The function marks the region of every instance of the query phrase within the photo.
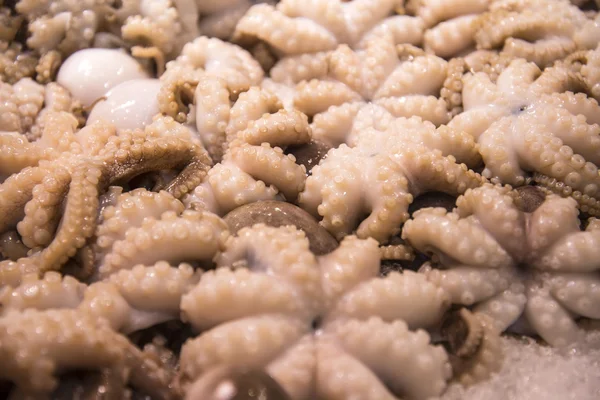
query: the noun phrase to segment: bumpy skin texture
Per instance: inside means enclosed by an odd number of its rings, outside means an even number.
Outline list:
[[[216,258],[218,269],[204,273],[199,283],[182,300],[183,317],[203,334],[185,343],[181,355],[181,382],[185,388],[194,381],[210,376],[213,369],[233,363],[239,368],[264,368],[287,392],[292,399],[327,398],[347,398],[348,390],[360,398],[384,398],[375,396],[385,393],[387,398],[395,399],[394,393],[402,393],[403,398],[424,398],[441,393],[450,375],[450,367],[445,351],[440,347],[430,345],[428,334],[424,330],[410,331],[435,324],[449,305],[446,293],[428,282],[423,275],[410,272],[405,274],[393,273],[385,278],[379,278],[379,252],[375,241],[347,237],[333,253],[318,257],[311,253],[305,234],[291,226],[276,228],[259,224],[249,228],[244,228],[228,240],[225,251]],[[310,325],[318,316],[322,322],[314,332]]]
[[[126,333],[137,331],[166,321],[178,319],[181,296],[199,281],[201,270],[195,271],[189,264],[182,264],[175,268],[165,261],[160,261],[153,265],[146,266],[139,264],[130,269],[118,271],[104,280],[88,286],[69,276],[61,277],[57,272],[51,271],[40,277],[33,275],[26,275],[19,286],[4,288],[1,295],[3,310],[3,314],[10,315],[11,312],[32,309],[42,310],[55,309],[76,309],[83,314],[106,320],[112,329]]]
[[[581,66],[580,73],[591,96],[598,100],[600,99],[600,49],[595,49],[597,50],[587,51],[584,55],[585,63]]]
[[[97,258],[97,278],[102,279],[120,270],[132,268],[135,264],[150,264],[159,260],[174,262],[184,261],[209,262],[221,248],[228,233],[226,224],[213,213],[186,210],[182,214],[175,211],[166,211],[157,217],[147,216],[138,220],[138,225],[129,224],[117,231],[118,237],[109,248],[103,248],[105,255]],[[116,220],[112,219],[99,226],[100,231],[105,224],[115,225]],[[106,236],[97,238],[104,245],[107,241],[103,240]]]
[[[505,330],[523,315],[533,331],[553,346],[565,346],[577,341],[581,334],[574,320],[577,315],[589,318],[600,318],[598,282],[600,282],[598,248],[598,220],[592,218],[585,231],[580,230],[576,202],[572,199],[549,195],[524,212],[516,204],[514,197],[519,195],[506,188],[487,185],[467,192],[457,200],[457,207],[452,213],[440,208],[423,209],[414,214],[414,218],[405,224],[402,235],[410,244],[420,251],[434,254],[436,264],[424,266],[422,271],[430,281],[446,289],[455,303],[474,307],[474,311],[488,315],[500,331]]]
[[[452,57],[464,52],[475,46],[474,35],[477,29],[477,21],[480,15],[485,12],[494,0],[456,0],[452,1],[428,0],[410,0],[406,8],[413,12],[423,20],[426,29],[424,33],[424,48],[441,57]]]
[[[293,59],[285,59],[271,69],[271,77],[275,82],[291,85],[294,89],[293,106],[301,111],[314,118],[312,125],[316,133],[315,139],[331,142],[331,136],[339,130],[338,125],[352,124],[352,119],[365,104],[372,103],[383,107],[396,117],[419,116],[438,125],[449,121],[450,116],[446,102],[440,98],[440,93],[447,75],[447,62],[439,57],[427,54],[420,49],[410,45],[395,45],[393,36],[389,33],[367,39],[363,49],[353,50],[348,45],[341,45],[334,51],[312,55],[306,55]]]
[[[347,2],[340,0],[312,0],[308,3],[297,0],[282,0],[275,6],[261,4],[253,6],[238,23],[233,38],[243,42],[264,41],[282,55],[296,55],[336,49],[339,44],[347,44],[353,47],[360,45],[360,41],[370,36],[378,35],[384,31],[391,31],[396,39],[396,43],[406,43],[419,44],[422,39],[422,21],[418,18],[401,15],[397,16],[390,16],[402,6],[402,1],[392,0],[380,0],[374,1],[362,0]]]
[[[468,134],[458,133],[444,127],[436,129],[434,125],[416,117],[394,119],[384,110],[375,106],[362,110],[366,115],[362,121],[371,120],[370,125],[358,127],[352,139],[353,148],[343,145],[330,151],[325,159],[312,169],[312,175],[306,179],[306,187],[299,197],[299,204],[313,215],[323,217],[321,224],[339,239],[355,231],[360,238],[372,237],[381,242],[385,242],[393,235],[399,233],[401,224],[408,219],[408,207],[415,197],[432,189],[457,196],[469,188],[477,187],[485,181],[483,177],[457,162],[463,161],[470,164],[476,164],[478,159],[477,148]]]
[[[272,107],[281,105],[270,95],[261,93],[260,89],[254,88],[242,95],[230,113],[230,119],[225,133],[232,133],[226,143],[226,150],[222,160],[209,171],[207,179],[188,196],[184,197],[184,203],[189,207],[208,210],[219,215],[223,215],[240,206],[259,200],[278,199],[282,196],[289,201],[294,201],[304,186],[306,178],[306,167],[296,164],[294,156],[284,154],[283,149],[289,146],[300,145],[311,141],[311,132],[306,115],[296,110],[289,111]],[[266,110],[273,112],[262,114]]]
[[[41,136],[46,120],[51,112],[73,112],[79,107],[79,103],[73,100],[68,91],[57,83],[50,83],[46,85],[41,85],[30,78],[24,78],[11,85],[0,81],[0,97],[2,101],[0,105],[0,131],[11,132],[17,132],[25,135],[30,140],[36,140]]]
[[[535,63],[541,67],[549,66],[555,61],[563,58],[573,51],[595,47],[600,37],[600,31],[589,26],[590,22],[582,11],[567,0],[535,0],[531,1],[515,0],[500,0],[494,2],[490,7],[490,11],[479,18],[475,39],[479,49],[489,49],[502,48],[502,52],[516,58],[522,58]]]
[[[571,196],[577,199],[584,211],[596,216],[599,212],[600,182],[597,166],[600,162],[599,153],[600,145],[598,119],[599,107],[597,101],[581,93],[573,93],[584,86],[578,74],[562,64],[548,68],[541,72],[537,66],[522,59],[518,59],[511,62],[494,84],[485,73],[467,73],[463,79],[462,100],[465,111],[452,119],[448,126],[457,131],[466,131],[476,139],[485,165],[484,175],[493,181],[519,186],[529,181],[528,172],[534,172],[551,178],[539,181],[564,196]]]
[[[177,55],[185,43],[198,35],[196,20],[198,15],[197,8],[193,1],[149,0],[131,0],[123,2],[112,0],[95,0],[73,1],[66,0],[50,1],[21,0],[17,2],[15,10],[27,20],[30,35],[27,41],[27,46],[42,55],[52,51],[57,51],[65,57],[78,50],[91,47],[111,47],[116,43],[118,47],[129,47],[140,45],[154,50],[159,53],[161,58],[171,59]]]
[[[264,74],[260,65],[247,51],[236,45],[222,41],[218,39],[201,36],[186,44],[177,58],[167,64],[165,73],[160,78],[166,83],[159,98],[160,106],[162,112],[177,118],[180,122],[184,122],[186,117],[193,119],[194,115],[186,116],[188,110],[182,109],[186,105],[181,104],[180,90],[193,90],[202,76],[207,75],[213,79],[218,78],[222,79],[227,89],[231,91],[236,95],[260,83]],[[190,96],[189,92],[184,94]]]
[[[105,321],[76,310],[63,309],[59,310],[11,312],[0,318],[0,353],[6,361],[0,368],[0,375],[4,379],[14,382],[20,395],[24,397],[46,398],[57,385],[56,373],[63,370],[82,368],[114,369],[121,374],[130,374],[129,381],[131,385],[156,398],[165,399],[176,398],[175,393],[169,386],[170,375],[166,370],[132,344],[128,339],[112,330]]]
[[[34,250],[30,256],[14,261],[7,260],[0,262],[0,284],[17,284],[24,273],[37,272],[60,269],[76,252],[94,232],[99,204],[98,196],[113,182],[125,182],[137,175],[154,170],[175,169],[184,170],[180,175],[186,178],[170,188],[171,193],[181,196],[198,184],[198,174],[205,174],[208,166],[198,169],[197,161],[206,160],[206,154],[200,144],[195,141],[189,131],[169,118],[158,118],[144,130],[125,131],[115,132],[113,126],[97,123],[76,132],[77,120],[67,113],[52,113],[41,138],[30,146],[40,150],[37,154],[45,157],[29,158],[21,171],[14,173],[2,183],[0,195],[0,231],[5,232],[16,226],[25,243]],[[22,151],[22,142],[8,142],[13,151]],[[11,152],[6,150],[3,155],[11,156]]]

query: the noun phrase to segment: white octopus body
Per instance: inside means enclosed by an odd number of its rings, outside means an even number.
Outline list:
[[[476,312],[484,313],[493,319],[498,329],[505,330],[524,315],[532,330],[553,346],[564,346],[576,342],[582,334],[574,320],[575,314],[595,319],[600,317],[599,299],[600,267],[598,249],[598,221],[593,219],[584,232],[580,230],[577,215],[576,201],[550,194],[532,214],[521,211],[516,207],[508,189],[489,185],[468,191],[457,200],[457,207],[452,213],[440,208],[423,209],[415,213],[414,218],[406,223],[402,234],[417,250],[435,254],[444,269],[439,269],[427,264],[422,270],[429,280],[446,289],[455,303],[472,306]]]
[[[216,258],[218,269],[204,273],[200,281],[182,300],[183,317],[204,333],[184,344],[180,363],[185,383],[208,378],[214,369],[232,363],[241,367],[266,369],[285,389],[292,399],[309,399],[318,395],[334,399],[345,399],[350,391],[364,399],[386,393],[385,398],[396,399],[391,393],[402,393],[411,398],[424,398],[441,393],[451,372],[445,351],[440,347],[430,345],[428,333],[418,328],[434,325],[449,304],[445,292],[427,282],[422,275],[410,272],[403,274],[394,273],[384,279],[379,277],[379,254],[376,241],[347,237],[333,253],[317,258],[308,249],[309,244],[305,234],[291,226],[277,228],[257,225],[241,230],[227,242],[225,251]],[[310,324],[319,315],[323,316],[320,329],[313,333]],[[408,302],[420,305],[414,310]],[[391,382],[387,388],[382,381]]]
[[[379,0],[375,1],[361,0],[351,2],[320,0],[311,0],[309,4],[298,0],[282,0],[275,6],[260,4],[253,6],[239,22],[233,39],[250,37],[262,40],[284,55],[295,55],[336,49],[339,44],[359,45],[361,40],[372,35],[377,35],[382,31],[392,31],[397,43],[419,44],[422,39],[423,24],[420,18],[401,15],[391,17],[396,7],[402,3],[395,0]],[[265,24],[269,29],[264,29]]]
[[[325,56],[317,55],[307,63],[296,65],[286,60],[272,68],[271,76],[280,81],[295,84],[294,107],[314,117],[313,126],[317,138],[323,136],[321,140],[330,141],[327,136],[332,134],[337,125],[352,123],[352,119],[364,104],[375,104],[385,108],[396,117],[418,116],[437,125],[448,122],[450,118],[447,103],[439,96],[447,75],[447,62],[439,57],[427,54],[411,46],[395,45],[390,35],[383,35],[368,41],[364,49],[354,51],[344,44]],[[294,71],[309,71],[301,74]],[[302,80],[294,82],[296,78]]]
[[[464,52],[475,46],[474,35],[477,29],[477,21],[479,16],[486,11],[493,0],[459,0],[451,1],[429,0],[415,1],[418,5],[415,10],[417,14],[424,22],[426,29],[424,33],[424,48],[441,57],[450,57]]]
[[[576,94],[568,91],[574,78],[569,70],[560,65],[549,68],[541,72],[537,66],[522,59],[513,60],[499,76],[496,83],[492,83],[485,73],[468,74],[464,77],[463,102],[465,111],[457,116],[447,125],[451,128],[468,132],[477,140],[485,166],[484,175],[492,180],[513,185],[521,185],[526,183],[529,171],[540,173],[563,183],[570,191],[579,193],[578,197],[585,196],[589,204],[583,203],[584,211],[597,212],[594,198],[600,196],[600,179],[596,169],[600,162],[599,115],[600,107],[596,101],[582,93]]]
[[[478,158],[477,151],[471,138],[465,133],[452,131],[443,127],[436,129],[434,125],[416,117],[395,119],[379,107],[371,106],[362,110],[367,115],[359,120],[366,124],[355,129],[355,135],[349,138],[355,147],[351,148],[343,144],[339,147],[331,150],[318,166],[314,167],[299,198],[300,205],[315,216],[323,216],[321,224],[339,239],[356,229],[358,237],[372,237],[381,242],[387,241],[389,237],[399,232],[401,224],[408,218],[408,206],[416,196],[429,190],[439,190],[454,194],[462,193],[469,187],[477,187],[483,182],[483,178],[456,160],[476,165]]]

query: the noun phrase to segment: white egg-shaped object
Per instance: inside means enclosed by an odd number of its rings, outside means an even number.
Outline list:
[[[112,88],[121,83],[134,79],[149,78],[148,74],[139,62],[122,50],[93,48],[77,51],[67,58],[60,68],[57,77],[57,82],[69,90],[73,97],[85,107],[91,106],[95,101],[103,96]]]
[[[87,121],[87,125],[97,121],[103,121],[111,123],[118,129],[129,129],[144,128],[144,126],[151,123],[154,116],[159,113],[158,96],[161,86],[160,80],[156,79],[136,79],[119,84],[105,94],[105,99],[100,101],[95,105],[90,114]]]

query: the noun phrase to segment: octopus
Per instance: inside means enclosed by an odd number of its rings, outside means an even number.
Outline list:
[[[198,28],[188,20],[187,14],[197,12],[194,1],[146,0],[135,0],[122,3],[114,0],[90,0],[75,2],[65,0],[51,1],[20,0],[15,4],[15,11],[27,21],[29,34],[26,46],[42,56],[51,51],[56,51],[64,57],[84,48],[95,47],[103,47],[107,48],[120,47],[132,49],[136,47],[142,57],[147,49],[167,59],[175,57],[187,41],[196,36]]]
[[[256,60],[246,51],[239,47],[214,38],[200,37],[184,46],[181,56],[167,64],[167,69],[161,78],[163,83],[158,96],[159,109],[163,114],[171,116],[180,122],[195,126],[200,137],[214,161],[219,162],[222,156],[227,137],[235,134],[229,124],[235,123],[237,129],[243,129],[244,118],[254,120],[259,118],[263,112],[268,112],[264,105],[257,107],[258,114],[251,115],[244,109],[239,110],[234,106],[240,100],[240,107],[248,107],[239,97],[263,80],[264,73]],[[248,98],[251,102],[256,99]]]
[[[0,203],[3,217],[0,226],[2,232],[17,228],[24,244],[31,249],[27,257],[0,262],[2,285],[18,283],[24,274],[58,269],[67,262],[94,232],[99,204],[99,197],[113,182],[124,182],[142,173],[171,169],[180,169],[181,173],[172,183],[169,190],[176,196],[181,197],[197,184],[210,165],[210,160],[200,144],[193,140],[190,131],[168,118],[159,118],[142,130],[116,132],[113,126],[106,124],[95,124],[76,131],[77,122],[72,115],[65,113],[52,113],[40,139],[31,143],[12,135],[3,135],[2,170],[3,175],[12,174],[2,184]]]
[[[364,47],[355,51],[346,45],[340,45],[335,51],[318,53],[314,55],[304,55],[299,59],[283,59],[271,69],[270,76],[275,83],[271,89],[281,97],[285,96],[284,88],[277,84],[289,86],[293,92],[293,107],[305,113],[314,119],[312,123],[316,139],[331,143],[331,137],[340,130],[338,126],[351,124],[352,119],[365,104],[375,104],[385,108],[396,117],[419,116],[438,125],[449,122],[450,118],[447,102],[440,95],[447,76],[447,62],[439,57],[427,54],[422,50],[411,45],[395,45],[392,35],[381,35],[367,39]]]
[[[600,75],[597,70],[600,66],[600,50],[596,49],[597,50],[592,50],[572,53],[565,61],[565,62],[578,76],[582,81],[587,94],[598,101],[600,98]]]
[[[478,22],[482,14],[488,11],[489,7],[496,0],[458,0],[449,2],[436,0],[410,0],[407,5],[407,9],[415,14],[423,20],[425,29],[423,37],[423,45],[424,49],[444,58],[454,57],[467,52],[475,47],[475,35],[478,29]]]
[[[428,208],[417,211],[412,219],[406,222],[401,235],[416,249],[432,256],[432,262],[425,264],[420,271],[431,282],[446,289],[453,303],[471,307],[475,314],[483,314],[490,318],[498,330],[515,329],[521,332],[536,333],[548,343],[559,347],[571,345],[581,338],[582,332],[577,325],[577,317],[600,319],[600,273],[598,246],[600,221],[591,217],[585,230],[581,230],[576,200],[546,193],[533,185],[515,189],[488,184],[478,188],[468,190],[457,200],[455,209],[451,212],[441,208]]]
[[[237,207],[257,201],[283,199],[293,202],[304,187],[306,179],[306,168],[302,165],[298,165],[293,155],[284,153],[284,148],[311,142],[311,130],[306,116],[296,110],[290,111],[284,110],[276,97],[257,88],[253,88],[241,94],[229,113],[230,117],[229,123],[225,130],[226,139],[225,146],[226,150],[220,163],[215,164],[208,172],[207,178],[183,199],[186,206],[210,211],[219,215],[224,215]]]
[[[482,174],[493,181],[516,186],[526,184],[532,180],[530,173],[534,173],[533,180],[564,196],[571,196],[579,202],[582,211],[596,215],[599,209],[598,202],[600,179],[597,166],[600,162],[598,149],[600,144],[598,118],[600,109],[596,100],[583,93],[574,93],[579,89],[585,90],[585,85],[577,74],[564,64],[559,64],[541,71],[535,64],[521,59],[512,61],[500,74],[495,84],[484,72],[468,73],[463,77],[462,101],[465,111],[453,118],[448,125],[452,129],[469,133],[477,142],[485,167]]]
[[[227,224],[215,215],[205,211],[184,210],[184,204],[166,191],[152,192],[141,188],[115,195],[123,190],[116,187],[112,194],[116,198],[101,211],[92,246],[94,257],[94,264],[92,280],[103,280],[122,270],[128,270],[138,264],[148,265],[161,261],[174,264],[180,262],[210,263],[215,254],[222,249],[224,241],[228,234]]]
[[[170,375],[168,371],[134,345],[124,336],[111,329],[106,322],[70,309],[61,310],[57,309],[41,311],[31,309],[21,312],[14,312],[0,318],[0,337],[2,341],[0,352],[6,360],[0,371],[0,377],[16,384],[11,395],[15,398],[46,398],[58,384],[55,374],[60,371],[78,369],[93,369],[106,375],[106,384],[104,391],[119,398],[125,395],[125,388],[128,383],[142,392],[158,399],[177,399],[176,391],[169,387]]]
[[[274,1],[266,0],[257,1],[255,0],[231,0],[216,2],[208,2],[201,0],[195,0],[198,8],[198,13],[200,17],[198,24],[198,28],[201,34],[211,37],[215,37],[223,40],[227,40],[231,38],[235,30],[239,20],[243,17],[251,6],[257,3],[274,3]]]
[[[479,163],[479,156],[474,141],[468,134],[443,127],[438,129],[432,124],[417,117],[405,118],[393,118],[384,109],[374,106],[361,111],[370,122],[370,126],[356,128],[354,148],[343,144],[329,151],[326,157],[314,168],[298,198],[300,206],[316,217],[322,217],[321,224],[338,239],[350,234],[356,229],[356,235],[361,238],[371,237],[383,243],[400,232],[401,224],[409,218],[408,208],[415,196],[433,190],[459,195],[469,188],[480,186],[486,179],[466,166]]]
[[[340,0],[311,0],[310,4],[296,0],[282,0],[274,6],[267,4],[258,4],[251,7],[238,23],[232,39],[243,44],[252,43],[259,40],[269,45],[275,52],[284,56],[291,56],[333,50],[340,44],[360,47],[360,43],[364,38],[384,32],[391,31],[397,43],[419,44],[422,39],[423,26],[421,19],[405,15],[394,15],[396,11],[401,11],[403,1],[391,0],[358,0],[347,2]]]
[[[46,121],[53,112],[69,112],[79,116],[80,103],[72,97],[68,90],[56,82],[51,82],[46,85],[42,85],[28,77],[21,79],[12,85],[0,81],[0,97],[2,101],[0,105],[0,132],[5,136],[12,136],[18,141],[20,137],[32,141],[41,137]]]
[[[34,78],[40,83],[47,83],[54,79],[57,70],[62,60],[60,54],[56,51],[50,51],[40,56],[33,51],[28,50],[20,40],[21,38],[19,34],[24,22],[22,17],[17,15],[12,15],[11,10],[7,7],[0,7],[0,81],[10,84],[13,84],[24,78]]]
[[[263,0],[56,0],[15,0],[0,4],[0,360],[0,393],[10,398],[121,398],[194,399],[260,397],[283,399],[421,399],[442,397],[452,382],[467,387],[488,380],[505,362],[500,334],[525,335],[575,354],[584,334],[600,325],[599,183],[600,16],[591,0]]]
[[[568,0],[499,0],[492,3],[488,12],[482,15],[476,22],[477,26],[474,37],[479,49],[496,49],[501,48],[503,53],[516,58],[522,58],[535,63],[540,67],[546,67],[577,50],[595,48],[600,38],[600,32],[596,22],[590,21],[582,10],[575,6]]]
[[[425,398],[441,394],[451,374],[447,353],[442,347],[431,344],[429,335],[421,328],[431,326],[439,321],[448,305],[446,293],[427,281],[423,275],[408,271],[403,274],[395,272],[384,278],[379,278],[379,254],[377,244],[373,239],[362,240],[352,236],[346,237],[337,249],[318,258],[308,250],[309,244],[305,234],[291,226],[276,228],[259,224],[240,230],[228,239],[224,251],[216,257],[217,269],[203,273],[199,283],[182,298],[182,317],[203,333],[185,343],[182,349],[180,383],[190,396],[203,394],[225,375],[223,368],[232,365],[236,368],[266,371],[285,391],[291,399],[325,398],[344,399],[351,395],[366,399]],[[479,372],[465,367],[463,376],[478,379],[496,367],[496,362],[489,359],[491,347],[484,346],[488,363],[481,361]],[[448,334],[462,343],[455,348],[463,348],[466,343],[453,334]],[[456,324],[449,324],[450,330],[456,332]]]

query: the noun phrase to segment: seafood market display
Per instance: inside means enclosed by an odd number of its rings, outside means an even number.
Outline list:
[[[583,0],[226,0],[0,0],[0,396],[11,399],[159,399],[226,400],[255,398],[288,400],[403,399],[447,398],[496,380],[516,357],[505,348],[514,338],[571,353],[590,351],[588,336],[600,332],[600,3]]]

